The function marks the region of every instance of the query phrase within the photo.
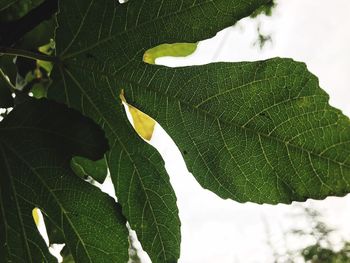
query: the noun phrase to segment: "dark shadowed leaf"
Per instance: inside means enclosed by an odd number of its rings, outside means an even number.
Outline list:
[[[19,0],[0,0],[0,11],[1,11],[9,7],[13,4]]]
[[[13,107],[14,103],[14,98],[13,100],[11,89],[11,85],[7,79],[6,78],[1,69],[0,70],[0,108],[6,108]]]
[[[0,250],[1,256],[7,262],[57,262],[49,253],[44,241],[37,231],[32,215],[33,208],[39,208],[55,227],[62,232],[76,262],[126,262],[128,258],[127,250],[128,246],[128,233],[121,210],[111,197],[103,193],[97,188],[85,182],[75,175],[70,168],[70,159],[76,155],[95,160],[100,159],[108,148],[108,144],[101,129],[89,119],[83,116],[78,112],[58,103],[43,99],[30,101],[17,106],[0,124],[0,219]]]

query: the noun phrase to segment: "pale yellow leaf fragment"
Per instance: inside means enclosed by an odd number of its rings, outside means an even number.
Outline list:
[[[173,44],[162,44],[158,46],[154,47],[150,49],[145,52],[143,57],[143,61],[149,64],[155,64],[156,59],[162,57],[168,56],[175,57],[185,57],[190,55],[194,53],[197,48],[197,43],[175,43]]]
[[[32,215],[35,223],[37,227],[38,225],[39,227],[40,219],[39,210],[38,208],[34,208],[32,211]]]
[[[127,102],[124,96],[124,92],[122,89],[120,96],[121,100],[128,105],[128,108],[133,120],[134,128],[139,135],[140,136],[144,139],[148,141],[151,140],[156,122],[151,117],[144,113],[139,110],[133,106],[127,103]]]

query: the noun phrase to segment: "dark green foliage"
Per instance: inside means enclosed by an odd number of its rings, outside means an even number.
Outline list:
[[[0,11],[1,11],[8,8],[9,7],[18,0],[1,0],[0,3]]]
[[[1,122],[0,129],[0,201],[1,211],[0,238],[1,250],[0,254],[6,262],[55,262],[54,258],[50,255],[44,241],[38,232],[32,218],[32,210],[36,207],[40,208],[53,225],[63,233],[65,241],[78,262],[126,262],[128,243],[126,236],[128,232],[120,209],[113,199],[74,175],[69,165],[71,156],[79,155],[95,160],[101,158],[108,147],[102,131],[92,121],[61,104],[46,100],[34,100],[19,105]]]
[[[2,122],[3,135],[13,121],[21,131],[23,126],[36,128],[24,133],[12,133],[0,138],[2,145],[2,181],[16,178],[12,188],[6,188],[6,198],[16,197],[18,193],[31,203],[19,199],[15,212],[26,208],[26,219],[12,213],[11,229],[26,226],[12,243],[25,245],[16,247],[22,261],[40,262],[40,256],[28,243],[28,236],[35,238],[47,261],[52,261],[30,218],[29,212],[35,205],[43,211],[48,221],[49,236],[54,240],[62,238],[61,231],[70,250],[66,254],[77,262],[127,262],[128,237],[121,211],[154,263],[176,263],[180,255],[180,224],[175,196],[162,160],[157,151],[138,136],[126,118],[120,95],[123,89],[127,101],[157,120],[174,139],[183,153],[189,169],[201,184],[223,198],[229,198],[242,202],[250,201],[258,203],[288,203],[309,198],[321,199],[331,195],[342,196],[350,191],[349,145],[350,121],[337,110],[328,105],[328,96],[319,87],[317,78],[309,72],[304,64],[288,59],[277,58],[265,61],[246,63],[222,63],[174,69],[142,62],[146,50],[165,43],[193,43],[213,36],[219,31],[245,17],[259,13],[269,14],[274,4],[267,0],[241,1],[237,0],[131,1],[124,4],[114,0],[84,1],[60,1],[55,19],[50,17],[57,9],[56,2],[48,0],[41,3],[23,15],[30,18],[31,12],[45,11],[38,26],[48,21],[58,21],[55,36],[56,54],[38,54],[31,44],[26,44],[24,34],[30,34],[18,19],[14,21],[22,35],[12,35],[7,39],[0,29],[1,50],[5,53],[52,61],[53,65],[35,61],[32,68],[25,70],[22,74],[34,77],[24,83],[18,103],[12,113]],[[108,167],[122,210],[107,196],[77,176],[103,181]],[[35,97],[47,97],[62,102],[94,120],[96,125],[76,112],[51,101],[29,99],[28,91],[33,91]],[[5,199],[1,227],[5,230],[10,201]],[[107,148],[106,141],[96,124],[103,129],[109,142],[109,149],[102,159]],[[26,47],[27,51],[8,49],[11,45]],[[42,78],[48,79],[48,84],[34,89],[35,84],[42,84]],[[77,154],[98,162],[80,158],[70,159]],[[45,39],[55,34],[48,29]],[[11,244],[1,239],[1,247]],[[7,72],[6,62],[0,64]]]
[[[10,83],[6,77],[0,69],[0,108],[8,108],[14,106],[14,100],[12,96],[12,92],[11,90],[12,88]]]
[[[107,166],[106,161],[107,160],[103,159],[96,161],[92,161],[88,159],[80,157],[75,157],[72,159],[71,166],[75,173],[84,179],[88,179],[88,177],[90,177],[96,180],[97,182],[102,183],[107,175]]]
[[[270,0],[270,1],[265,4],[264,4],[254,11],[251,15],[252,18],[254,18],[261,14],[268,15],[266,16],[271,16],[274,8],[275,8],[277,4],[276,4],[275,0]]]
[[[316,244],[307,248],[303,249],[302,254],[303,257],[306,262],[317,263],[346,263],[350,262],[350,243],[346,243],[339,251],[333,251],[332,249],[326,248],[325,248],[319,244]]]

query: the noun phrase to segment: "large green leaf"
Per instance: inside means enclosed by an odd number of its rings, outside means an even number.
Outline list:
[[[302,64],[289,60],[277,59],[264,62],[215,64],[201,67],[174,69],[144,64],[142,60],[145,51],[155,46],[166,43],[193,42],[213,36],[216,32],[249,15],[268,0],[241,1],[237,0],[131,1],[125,4],[112,0],[90,1],[60,1],[56,39],[57,55],[60,61],[52,73],[54,83],[49,92],[49,97],[62,101],[91,117],[104,128],[111,145],[107,160],[118,199],[127,218],[153,262],[176,262],[179,255],[180,237],[180,224],[177,213],[176,199],[158,153],[138,137],[127,121],[119,97],[122,88],[128,101],[158,120],[173,137],[182,150],[189,167],[199,182],[222,197],[243,201],[275,203],[310,198],[323,198],[329,195],[342,195],[349,191],[346,140],[349,133],[348,120],[336,110],[328,106],[328,97],[318,86],[317,81]]]
[[[57,262],[48,252],[47,248],[36,227],[32,217],[33,208],[38,207],[63,234],[76,262],[126,262],[128,258],[127,250],[128,246],[128,232],[120,209],[113,199],[96,188],[77,177],[70,168],[70,160],[72,156],[77,155],[95,160],[101,158],[108,147],[102,131],[89,119],[61,104],[46,100],[34,100],[17,106],[0,124],[0,221],[0,255],[7,262]]]
[[[241,202],[250,201],[260,203],[288,203],[292,201],[302,201],[308,198],[321,199],[331,195],[342,196],[350,191],[350,121],[338,110],[328,105],[329,96],[319,87],[317,78],[309,72],[304,64],[287,59],[279,58],[260,62],[221,63],[185,68],[173,68],[157,67],[140,64],[124,72],[126,99],[139,108],[156,119],[175,140],[181,150],[190,170],[201,184],[224,198],[231,198]]]
[[[212,36],[219,30],[248,15],[268,0],[242,1],[233,0],[169,1],[131,1],[122,5],[113,0],[89,1],[60,1],[58,18],[58,28],[56,32],[56,51],[63,63],[52,73],[55,83],[49,92],[50,97],[63,101],[90,116],[104,128],[111,143],[111,149],[107,156],[108,163],[118,199],[122,206],[124,213],[153,262],[176,262],[180,252],[180,222],[177,215],[176,198],[158,153],[136,136],[125,117],[119,97],[120,92],[123,87],[120,82],[124,69],[134,60],[142,60],[145,51],[159,44],[177,42],[195,42],[200,39]]]

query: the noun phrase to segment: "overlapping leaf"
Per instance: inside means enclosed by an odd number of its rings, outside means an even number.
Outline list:
[[[224,198],[231,198],[240,202],[250,201],[260,203],[288,203],[292,201],[302,201],[308,198],[321,199],[331,195],[342,196],[350,191],[350,120],[328,104],[329,96],[319,88],[318,81],[307,69],[304,64],[287,59],[273,59],[261,62],[239,63],[222,63],[186,68],[169,68],[140,65],[126,71],[122,78],[126,79],[124,86],[131,96],[126,99],[155,118],[169,133],[176,141],[181,150],[190,170],[201,184]],[[157,110],[152,106],[157,104]]]
[[[49,252],[45,243],[36,228],[32,215],[32,211],[35,207],[39,208],[56,228],[61,231],[72,254],[77,262],[126,262],[128,258],[127,252],[128,244],[127,238],[128,234],[121,211],[113,199],[96,188],[77,177],[70,168],[69,164],[71,156],[78,155],[95,160],[101,157],[108,147],[102,131],[93,122],[61,104],[44,100],[34,100],[17,106],[0,124],[0,222],[0,249],[1,257],[7,262],[58,262]]]
[[[84,179],[88,179],[90,177],[102,184],[104,181],[107,175],[107,166],[106,161],[104,158],[96,161],[92,161],[88,159],[80,157],[74,157],[71,162],[71,166],[75,173],[79,176]]]
[[[116,187],[116,194],[123,207],[123,213],[127,218],[132,228],[136,230],[138,237],[154,262],[175,262],[179,255],[180,239],[180,225],[176,203],[176,198],[164,168],[162,160],[156,150],[141,139],[136,133],[127,119],[118,94],[113,94],[113,88],[105,76],[93,74],[87,77],[84,87],[80,84],[74,76],[69,73],[68,77],[63,80],[67,87],[66,91],[67,102],[79,109],[86,114],[93,117],[104,129],[111,145],[111,149],[107,155],[107,161],[113,181]],[[103,86],[104,92],[96,93],[97,83]]]
[[[49,92],[49,96],[76,108],[92,118],[104,128],[112,145],[107,159],[118,199],[122,205],[124,213],[153,262],[175,262],[179,255],[180,235],[175,196],[158,153],[134,134],[125,117],[119,97],[120,91],[124,89],[127,100],[160,122],[173,137],[182,151],[189,167],[199,182],[222,197],[243,201],[275,203],[310,198],[323,198],[329,195],[342,195],[349,191],[348,143],[349,121],[338,111],[328,106],[328,97],[319,88],[316,80],[302,64],[289,60],[277,59],[264,62],[215,64],[201,67],[173,69],[157,66],[146,65],[141,62],[145,51],[152,47],[166,43],[193,42],[213,36],[216,32],[249,15],[268,0],[240,1],[236,0],[132,1],[122,5],[113,0],[81,1],[61,1],[58,16],[58,29],[56,33],[57,54],[61,61],[53,73],[54,84]]]
[[[155,64],[155,59],[166,56],[180,57],[184,57],[190,55],[195,51],[197,47],[197,43],[176,43],[174,44],[163,44],[150,49],[145,52],[143,57],[143,61],[150,64]],[[120,96],[123,102],[127,104],[129,112],[130,112],[135,130],[143,139],[147,140],[151,140],[156,122],[149,116],[126,102],[123,92]]]

